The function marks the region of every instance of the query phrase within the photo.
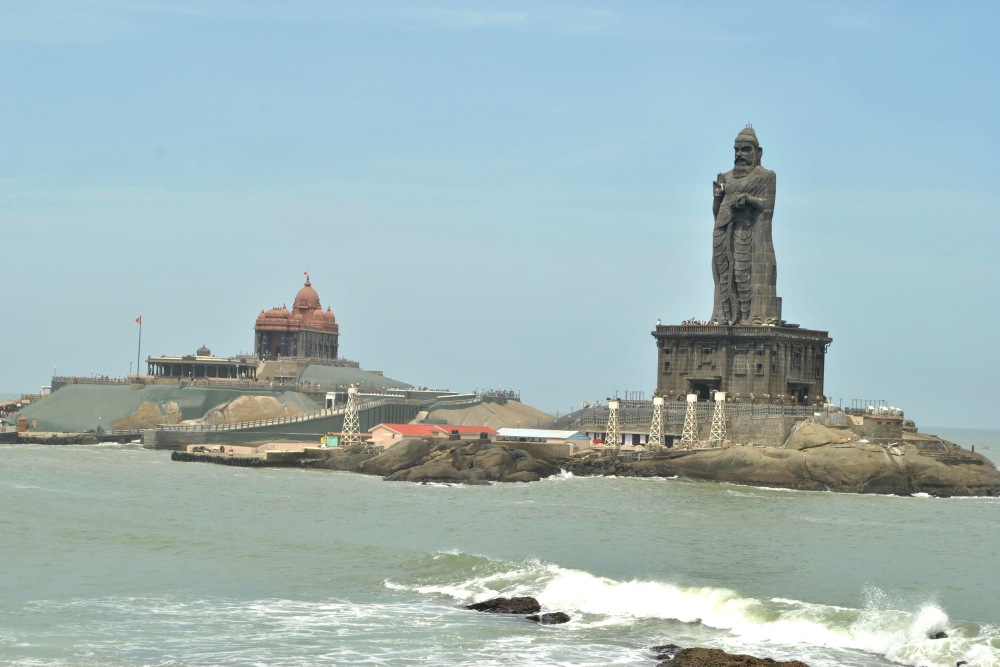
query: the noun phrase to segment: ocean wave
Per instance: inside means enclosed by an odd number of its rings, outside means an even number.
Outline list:
[[[856,609],[780,598],[757,599],[726,588],[680,586],[669,582],[640,580],[620,581],[532,559],[515,562],[451,552],[441,555],[456,576],[430,583],[391,586],[427,594],[442,594],[464,604],[495,597],[529,595],[535,597],[545,610],[567,612],[578,626],[601,626],[656,620],[696,624],[729,634],[745,650],[775,646],[858,651],[902,664],[924,667],[952,667],[960,660],[967,660],[970,667],[1000,667],[1000,629],[989,625],[953,622],[935,601],[923,601],[906,606],[872,585],[861,592],[865,605]],[[475,562],[475,573],[463,567],[470,558]],[[944,632],[947,638],[930,639],[933,634]]]

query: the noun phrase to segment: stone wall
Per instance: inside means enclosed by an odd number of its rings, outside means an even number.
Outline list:
[[[875,443],[884,444],[901,440],[903,436],[903,418],[892,415],[865,415],[863,416],[851,416],[848,420],[848,426],[854,433]]]
[[[783,445],[793,430],[795,423],[802,419],[789,416],[775,416],[762,417],[741,417],[733,419],[727,426],[727,436],[729,440],[742,444],[754,444],[775,447],[779,447]],[[707,429],[702,437],[707,440],[710,433],[710,423]]]

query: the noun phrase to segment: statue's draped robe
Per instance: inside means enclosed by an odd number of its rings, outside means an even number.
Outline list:
[[[780,301],[776,296],[776,264],[771,232],[771,224],[775,199],[776,183],[775,173],[757,165],[743,178],[736,178],[731,170],[724,175],[725,192],[716,215],[713,239],[713,272],[716,284],[713,321],[759,325],[780,323]],[[746,195],[752,202],[743,208],[735,208],[731,205],[741,195]]]

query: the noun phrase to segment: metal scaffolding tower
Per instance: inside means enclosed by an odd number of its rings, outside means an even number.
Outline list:
[[[359,390],[355,385],[348,388],[348,400],[344,420],[342,445],[347,446],[361,444],[358,408],[358,396]]]
[[[722,441],[726,439],[725,408],[725,402],[726,396],[725,392],[715,392],[715,404],[710,435],[710,443],[714,446],[721,446]]]
[[[612,447],[616,453],[621,443],[621,436],[619,426],[619,403],[618,399],[608,400],[609,413],[606,431],[605,443],[606,447]]]
[[[649,450],[654,451],[664,447],[664,436],[663,411],[664,399],[661,397],[654,397],[653,402],[653,414],[650,429],[648,444]]]
[[[697,438],[697,415],[696,411],[697,405],[697,394],[687,394],[687,404],[681,440],[681,443],[688,446],[692,446]]]

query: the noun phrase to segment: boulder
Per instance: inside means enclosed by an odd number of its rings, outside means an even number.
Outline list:
[[[371,455],[344,449],[336,448],[330,457],[322,461],[320,466],[327,469],[334,470],[354,472],[358,470],[363,463],[371,459]]]
[[[473,457],[472,467],[484,470],[488,478],[494,480],[501,480],[507,472],[512,472],[516,471],[516,464],[514,459],[506,448],[499,446],[479,451]]]
[[[569,616],[562,612],[551,612],[553,613],[535,614],[527,616],[526,619],[530,621],[536,622],[542,625],[550,625],[567,623],[571,620]]]
[[[541,480],[540,476],[536,473],[528,471],[519,471],[504,475],[502,481],[506,482],[533,482]]]
[[[839,431],[811,421],[807,421],[802,423],[786,441],[784,448],[800,450],[836,443],[843,443],[853,439],[857,439],[855,435],[849,431]]]
[[[759,658],[752,656],[740,654],[730,654],[718,649],[693,648],[679,650],[673,658],[659,663],[658,667],[809,667],[805,663],[796,660],[790,661],[778,661],[768,658]]]
[[[358,467],[357,472],[374,475],[387,476],[402,470],[406,470],[415,467],[423,462],[430,454],[430,449],[426,442],[418,438],[406,438],[395,443],[380,454],[364,462]]]
[[[534,614],[540,612],[541,606],[535,598],[526,596],[506,598],[500,597],[468,605],[464,608],[471,610],[492,613],[512,614],[523,615]]]
[[[517,472],[529,472],[537,474],[541,478],[548,477],[559,474],[560,470],[558,466],[543,460],[530,457],[517,461]]]
[[[474,484],[478,483],[483,484],[487,484],[491,481],[496,481],[489,478],[485,470],[478,468],[471,468],[462,472],[465,482],[465,483]]]
[[[431,482],[452,483],[461,483],[467,480],[463,472],[445,464],[432,462],[428,463],[404,470],[400,470],[386,477],[386,481],[405,481],[423,483]]]

